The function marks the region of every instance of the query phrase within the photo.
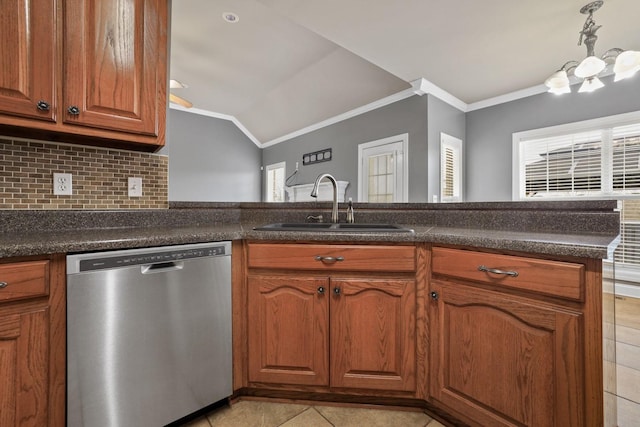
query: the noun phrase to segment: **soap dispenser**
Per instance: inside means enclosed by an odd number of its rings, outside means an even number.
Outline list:
[[[346,222],[349,223],[354,223],[354,212],[352,198],[349,198],[348,201],[348,205],[346,215]]]

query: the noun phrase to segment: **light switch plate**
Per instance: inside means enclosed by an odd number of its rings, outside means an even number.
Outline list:
[[[72,174],[64,173],[53,173],[53,195],[72,195]]]
[[[140,177],[129,177],[128,180],[128,196],[131,197],[142,197],[142,178]]]

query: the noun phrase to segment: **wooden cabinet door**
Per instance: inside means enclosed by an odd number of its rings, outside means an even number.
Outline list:
[[[65,0],[64,53],[64,75],[63,80],[64,92],[63,119],[65,123],[153,136],[158,135],[159,130],[160,114],[165,115],[166,85],[166,30],[167,0]],[[78,109],[75,113],[68,112],[71,107]]]
[[[283,384],[316,385],[328,386],[328,373],[329,340],[328,331],[329,299],[329,281],[327,277],[315,278],[297,278],[281,276],[249,276],[248,281],[248,382],[261,382]]]
[[[432,300],[430,309],[431,363],[430,397],[476,422],[478,426],[584,426],[584,411],[582,343],[580,339],[583,320],[581,314],[564,310],[537,301],[469,287],[452,282],[434,281],[430,289],[437,294],[437,300]]]
[[[416,384],[415,329],[415,313],[416,309],[415,288],[415,281],[410,279],[331,278],[331,387],[407,391],[415,391]]]
[[[1,0],[0,5],[0,113],[15,116],[40,119],[47,121],[54,121],[56,108],[56,84],[57,78],[55,65],[56,45],[55,0]]]
[[[0,316],[0,426],[41,427],[49,424],[49,351],[48,331],[49,327],[49,309],[39,309],[20,313]]]

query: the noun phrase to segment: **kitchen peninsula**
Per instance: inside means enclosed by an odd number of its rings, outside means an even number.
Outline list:
[[[602,260],[611,257],[620,230],[616,201],[565,202],[356,205],[356,223],[395,223],[412,228],[414,233],[387,233],[256,231],[254,227],[274,222],[303,222],[308,214],[330,216],[330,203],[172,203],[169,209],[125,211],[0,211],[0,273],[25,266],[39,269],[42,286],[30,293],[0,299],[0,324],[16,321],[19,310],[48,313],[38,317],[48,354],[40,368],[50,384],[29,399],[49,401],[50,414],[39,414],[50,425],[63,425],[64,411],[64,255],[72,253],[228,240],[233,241],[233,312],[234,392],[238,395],[421,407],[446,423],[476,425],[594,426],[601,425],[603,385],[602,338]],[[18,361],[28,356],[17,354]]]

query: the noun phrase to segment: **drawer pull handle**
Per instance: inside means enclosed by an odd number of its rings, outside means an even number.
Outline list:
[[[333,264],[340,261],[344,261],[344,257],[340,256],[335,257],[331,256],[324,256],[318,255],[314,257],[316,261],[320,261],[324,263],[325,264]]]
[[[341,289],[339,287],[335,287],[334,290],[333,289],[335,295],[338,296],[340,295],[341,291]]]
[[[519,273],[516,271],[507,271],[491,268],[489,268],[483,265],[478,266],[478,271],[502,275],[505,275],[513,277],[518,277]]]
[[[325,288],[321,286],[317,288],[317,292],[320,294],[324,294],[325,292]]]
[[[8,283],[6,282],[0,282],[0,288],[4,288],[8,286]]]

